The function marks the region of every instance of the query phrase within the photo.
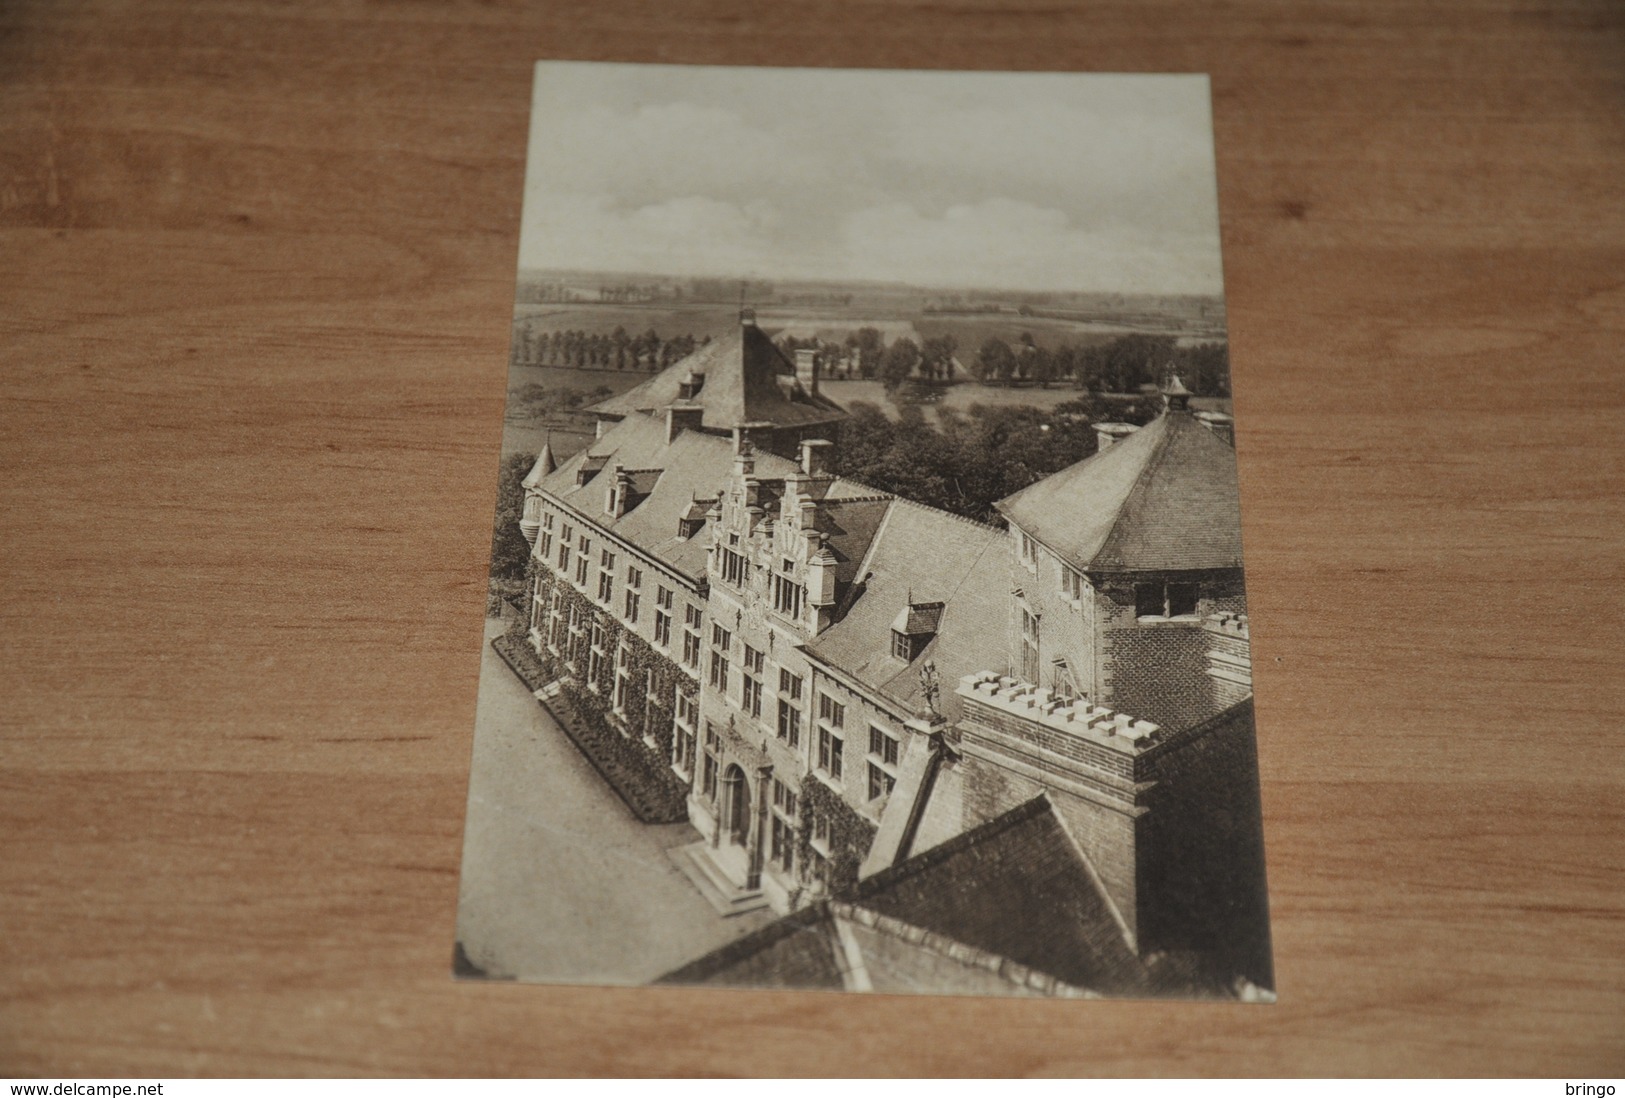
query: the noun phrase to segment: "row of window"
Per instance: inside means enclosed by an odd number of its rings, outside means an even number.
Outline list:
[[[1167,619],[1190,618],[1198,615],[1200,595],[1199,584],[1188,582],[1151,581],[1135,585],[1136,617],[1143,619]],[[1062,562],[1058,562],[1062,594],[1072,602],[1081,602],[1084,597],[1086,582],[1081,572]],[[1038,543],[1030,535],[1019,533],[1021,562],[1031,571],[1036,572],[1039,555]]]

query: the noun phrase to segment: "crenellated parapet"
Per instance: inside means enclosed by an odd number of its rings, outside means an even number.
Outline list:
[[[1209,615],[1203,622],[1204,635],[1207,641],[1208,674],[1216,684],[1218,704],[1225,708],[1242,700],[1252,693],[1249,623],[1247,613],[1222,612]]]
[[[1131,756],[1159,742],[1164,731],[1157,724],[1080,699],[1067,699],[1056,695],[1052,690],[991,672],[982,672],[962,677],[957,693],[964,703],[967,718],[992,717],[1016,718],[1063,738],[1034,734],[1034,738],[1056,749],[1069,738]],[[1077,752],[1061,748],[1064,755]]]

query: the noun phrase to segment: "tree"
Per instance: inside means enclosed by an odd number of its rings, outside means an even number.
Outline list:
[[[881,364],[880,371],[885,388],[889,392],[894,392],[909,378],[920,361],[920,349],[912,340],[905,337],[896,341],[887,349]]]
[[[996,337],[991,337],[983,343],[977,354],[975,370],[977,379],[985,384],[990,382],[1007,383],[1012,375],[1015,367],[1015,356],[1008,344]]]
[[[614,348],[614,365],[617,370],[625,369],[627,362],[627,353],[630,342],[630,337],[623,326],[616,326],[610,338]]]
[[[950,380],[952,373],[952,362],[954,353],[957,349],[957,342],[952,334],[946,333],[940,336],[925,338],[921,349],[922,373],[932,379]]]
[[[530,554],[530,547],[519,528],[525,493],[521,482],[535,463],[536,454],[512,454],[503,460],[499,474],[498,497],[494,520],[490,576],[491,589],[495,594],[520,594]]]
[[[879,366],[885,345],[880,331],[872,327],[863,327],[856,332],[856,347],[859,357],[859,374],[865,379],[872,379]]]
[[[1027,357],[1028,373],[1031,379],[1039,383],[1042,388],[1047,389],[1050,382],[1054,380],[1057,374],[1056,357],[1046,348],[1036,347]]]

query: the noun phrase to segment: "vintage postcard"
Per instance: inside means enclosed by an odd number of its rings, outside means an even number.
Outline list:
[[[1206,77],[707,68],[546,62],[537,67],[514,317],[508,403],[460,895],[455,971],[489,979],[1067,997],[1185,997],[1268,1001],[1274,999],[1208,84]]]

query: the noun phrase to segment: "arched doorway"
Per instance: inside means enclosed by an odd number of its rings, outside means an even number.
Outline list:
[[[738,764],[731,764],[723,774],[722,817],[725,837],[733,845],[743,847],[747,844],[750,828],[750,794],[744,772]]]

